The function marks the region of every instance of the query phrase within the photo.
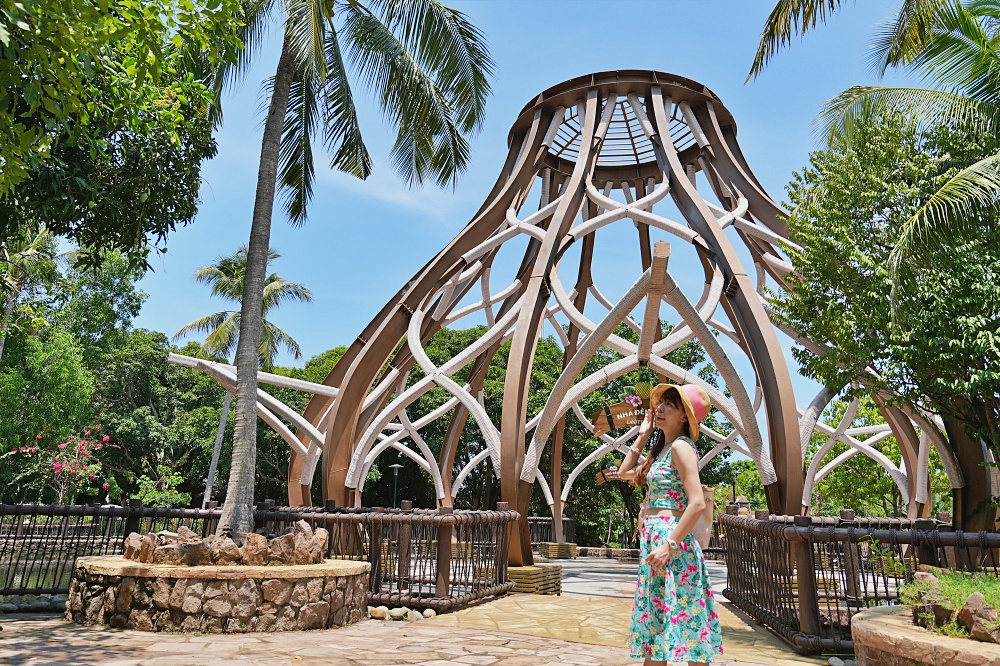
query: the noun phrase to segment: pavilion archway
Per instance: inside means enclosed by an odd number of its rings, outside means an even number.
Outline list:
[[[509,151],[495,186],[467,226],[398,291],[360,334],[315,393],[292,432],[281,433],[290,442],[289,504],[308,505],[317,462],[321,455],[323,495],[342,504],[360,504],[366,472],[379,454],[392,448],[412,458],[427,473],[439,505],[448,506],[471,467],[488,459],[499,476],[502,498],[525,517],[532,488],[537,482],[559,528],[562,508],[579,473],[607,452],[624,449],[633,431],[595,436],[595,451],[564,479],[561,462],[565,420],[570,412],[593,433],[595,426],[580,409],[580,401],[601,386],[638,368],[648,368],[663,380],[702,385],[732,430],[726,434],[702,428],[717,444],[701,464],[729,446],[755,460],[771,512],[794,515],[808,510],[813,484],[841,460],[823,461],[834,443],[841,442],[883,464],[904,493],[912,517],[929,514],[926,482],[929,447],[938,448],[954,488],[965,486],[962,470],[937,421],[925,414],[903,411],[883,395],[884,432],[895,436],[903,453],[899,466],[874,452],[847,423],[831,429],[817,421],[834,394],[822,390],[805,409],[798,409],[779,336],[782,332],[801,344],[816,346],[772,322],[766,287],[782,287],[793,267],[784,252],[790,246],[783,212],[761,187],[740,151],[733,117],[714,93],[696,81],[658,71],[631,70],[597,73],[567,81],[540,94],[524,108],[508,134]],[[595,271],[604,250],[597,233],[624,228],[634,237],[630,284],[619,299],[609,298]],[[564,348],[563,371],[541,413],[528,417],[529,382],[536,345],[547,329]],[[442,327],[485,325],[483,335],[453,358],[436,365],[424,347]],[[693,338],[701,342],[728,391],[720,390],[667,360],[666,355]],[[502,404],[486,405],[482,389],[492,359],[510,342]],[[482,447],[461,470],[454,469],[461,435],[471,417],[482,435]],[[451,397],[431,413],[411,417],[413,403],[435,386]],[[532,561],[526,519],[512,539],[511,565]],[[439,418],[447,421],[441,452],[435,455],[420,431]],[[581,379],[582,370],[600,347],[613,349],[616,361]],[[815,460],[807,460],[808,440],[817,429],[829,439]],[[259,413],[273,417],[276,406],[260,391]],[[637,343],[614,334],[621,323],[635,331]],[[551,447],[551,469],[539,467],[545,447]],[[454,376],[469,365],[471,369],[461,384]],[[663,338],[660,319],[674,325]],[[690,286],[692,269],[699,273],[698,285]],[[408,381],[413,369],[420,369],[420,380]],[[215,367],[216,379],[232,381]]]

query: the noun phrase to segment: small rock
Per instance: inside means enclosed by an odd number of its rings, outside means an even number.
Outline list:
[[[314,602],[306,605],[301,608],[299,615],[299,624],[302,629],[315,629],[326,628],[328,622],[330,611],[330,605],[326,602]]]
[[[390,609],[388,613],[390,619],[395,620],[402,620],[406,618],[409,611],[409,608],[404,607]]]
[[[186,540],[199,540],[201,537],[196,533],[184,525],[178,528],[177,535],[180,539]]]
[[[138,556],[138,561],[144,563],[151,563],[152,561],[153,553],[160,544],[158,538],[153,533],[147,533],[142,539]]]
[[[268,546],[270,554],[270,560],[285,564],[292,564],[295,560],[295,534],[287,534],[271,540]]]
[[[369,606],[369,616],[373,619],[382,620],[386,620],[389,616],[389,609],[385,606],[379,606],[373,608]]]
[[[329,541],[329,532],[323,528],[317,528],[314,532],[313,541],[317,543],[322,553],[322,557],[325,558],[327,552]]]
[[[436,612],[432,609],[429,608],[424,610],[422,614],[425,619],[429,619],[434,617],[436,616]]]
[[[125,540],[124,545],[124,558],[132,560],[137,560],[139,555],[140,549],[143,539],[142,535],[141,535],[136,532],[131,532]]]
[[[242,561],[244,565],[251,565],[258,566],[267,564],[269,555],[268,543],[266,537],[262,535],[254,533],[248,533],[246,537],[242,550]]]
[[[980,592],[975,592],[968,597],[965,603],[958,613],[958,621],[966,627],[970,632],[977,621],[981,621],[984,624],[995,624],[998,616],[997,611],[987,604],[984,596]]]
[[[17,604],[9,602],[2,602],[0,605],[0,612],[8,613],[12,613],[16,612],[19,608]]]
[[[845,666],[856,666],[856,662],[855,659],[845,659],[844,662]]]
[[[283,606],[288,603],[291,596],[293,585],[291,581],[280,579],[271,579],[266,581],[262,584],[262,588],[264,600],[271,602],[278,606]]]
[[[829,658],[827,662],[829,666],[845,666],[845,662],[841,659],[835,656]]]
[[[242,559],[242,554],[239,548],[236,544],[230,537],[227,536],[213,544],[213,561],[218,564],[227,564],[238,563]]]
[[[181,563],[191,566],[196,566],[210,564],[212,563],[212,550],[210,545],[205,542],[197,542],[189,545]]]
[[[939,580],[932,572],[919,571],[914,574],[914,581],[919,582],[927,583],[933,586],[939,586]]]
[[[306,539],[311,539],[314,534],[312,527],[304,520],[298,520],[292,527],[292,533],[303,536]]]
[[[931,604],[931,611],[933,614],[935,625],[940,627],[949,623],[955,618],[956,610],[943,603],[935,602]]]
[[[182,544],[174,543],[157,547],[153,552],[152,563],[174,565],[181,563],[189,547]]]
[[[422,614],[416,610],[408,610],[406,614],[406,619],[409,621],[416,621],[424,619]]]

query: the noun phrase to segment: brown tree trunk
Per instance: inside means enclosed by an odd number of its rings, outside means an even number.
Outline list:
[[[262,302],[269,247],[269,241],[283,124],[287,109],[290,89],[295,69],[295,60],[289,37],[286,32],[275,76],[268,113],[265,121],[253,216],[248,249],[238,344],[236,353],[237,381],[233,462],[226,497],[217,531],[218,535],[229,535],[240,545],[253,526],[254,488],[256,461],[256,395],[262,315]]]

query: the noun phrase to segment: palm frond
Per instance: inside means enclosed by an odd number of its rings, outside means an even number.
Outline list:
[[[301,350],[297,342],[284,331],[272,323],[264,321],[261,332],[260,354],[261,360],[261,367],[269,368],[273,366],[273,361],[280,347],[284,347],[293,358],[301,358]]]
[[[964,237],[980,228],[983,211],[995,209],[1000,200],[1000,154],[994,154],[964,169],[945,182],[903,226],[897,244],[890,255],[890,259],[894,274],[922,248],[937,248],[951,239]]]
[[[260,52],[276,0],[244,0],[241,4],[237,36],[242,45],[224,56],[205,83],[213,89],[215,102],[212,107],[211,118],[214,124],[218,126],[222,121],[222,97],[225,92],[237,89],[242,83],[244,77],[251,68],[256,55]]]
[[[750,71],[747,77],[747,81],[758,76],[779,50],[790,44],[794,35],[803,35],[809,30],[814,28],[820,23],[824,23],[839,10],[842,4],[841,0],[779,0],[769,16],[762,31],[761,39]]]
[[[435,0],[375,0],[370,4],[382,17],[385,24],[413,54],[419,65],[433,75],[440,89],[445,93],[456,110],[463,133],[479,130],[484,117],[486,101],[491,91],[489,79],[494,73],[495,63],[490,56],[484,34],[473,25],[463,13],[443,5]]]
[[[895,115],[905,115],[915,121],[920,129],[935,126],[960,126],[990,133],[1000,132],[1000,106],[951,92],[916,88],[896,88],[876,86],[854,86],[828,101],[816,121],[818,134],[829,139],[836,136],[842,136],[851,142],[862,124],[877,118]]]
[[[302,67],[297,69],[289,91],[288,107],[284,120],[279,151],[279,186],[283,192],[284,206],[291,223],[297,225],[304,222],[307,214],[306,209],[312,195],[315,172],[312,148],[312,139],[320,120],[316,95],[319,87],[319,76],[311,67]]]
[[[447,96],[428,73],[422,69],[410,51],[405,47],[378,17],[357,3],[350,3],[343,33],[348,39],[350,58],[370,84],[381,103],[381,110],[398,130],[391,156],[395,168],[408,184],[420,184],[426,176],[432,176],[442,185],[452,182],[467,168],[470,149],[456,121],[456,113]]]
[[[326,51],[327,55],[326,73],[327,77],[323,91],[324,115],[324,143],[327,150],[332,153],[331,168],[351,174],[363,180],[370,175],[372,168],[372,160],[363,141],[352,92],[337,32],[332,27],[327,33]]]
[[[210,332],[202,345],[202,354],[214,358],[231,358],[235,352],[239,338],[240,312],[232,312]]]
[[[327,28],[327,18],[325,8],[329,3],[322,0],[286,0],[285,4],[287,13],[285,29],[293,51],[297,68],[315,76],[321,82],[325,77],[325,60],[324,45]]]
[[[266,280],[263,293],[263,310],[264,316],[271,309],[276,307],[285,302],[312,302],[312,292],[302,284],[290,282],[279,277],[275,274],[271,274]]]
[[[895,18],[887,21],[880,26],[870,50],[870,60],[873,67],[879,74],[883,74],[889,67],[910,65],[916,59],[931,40],[935,26],[940,20],[942,14],[952,10],[957,3],[953,0],[904,0]]]
[[[222,311],[199,318],[185,325],[174,334],[171,339],[177,341],[191,333],[210,333],[223,325],[227,318],[233,315],[235,311]]]
[[[933,37],[913,60],[913,66],[922,71],[926,79],[936,87],[961,91],[969,96],[986,101],[998,102],[1000,86],[1000,45],[995,35],[987,29],[986,14],[979,14],[959,5],[940,11]]]

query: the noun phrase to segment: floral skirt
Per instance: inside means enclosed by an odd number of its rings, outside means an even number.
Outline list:
[[[695,662],[712,662],[715,657],[723,653],[720,621],[709,576],[700,546],[691,534],[684,539],[665,570],[654,572],[644,559],[655,548],[665,542],[679,519],[668,514],[647,517],[640,534],[641,554],[629,639],[632,657],[643,658],[648,657],[656,661]]]

